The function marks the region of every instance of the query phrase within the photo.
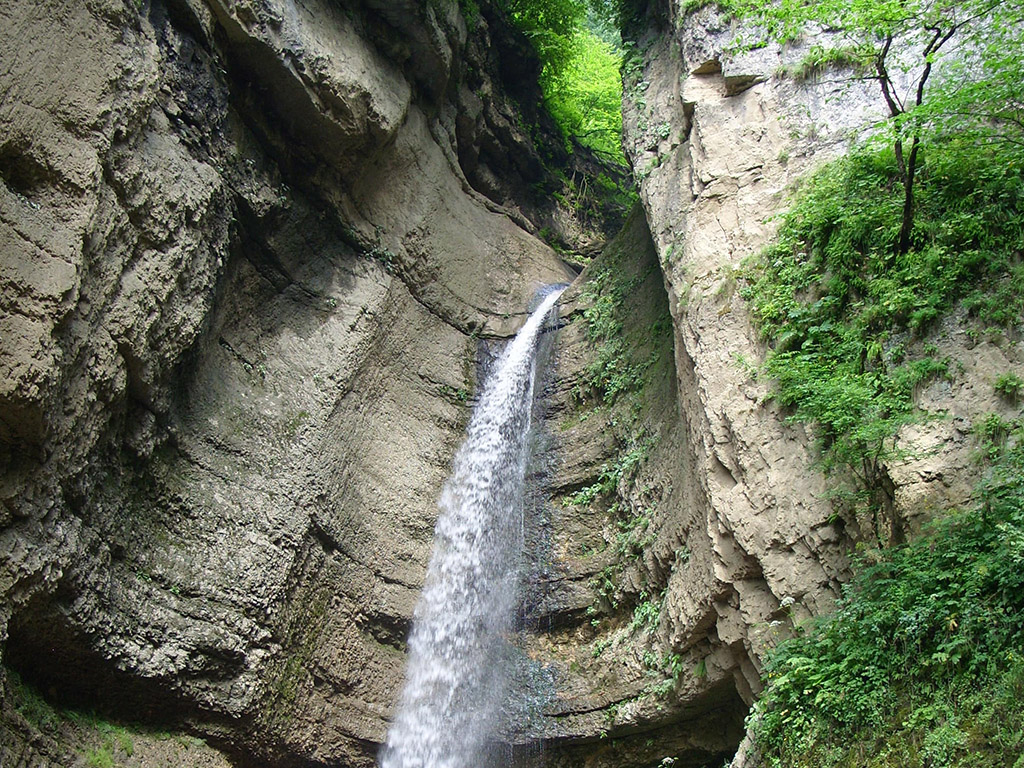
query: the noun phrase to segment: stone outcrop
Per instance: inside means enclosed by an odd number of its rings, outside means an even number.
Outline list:
[[[293,0],[94,0],[80,3],[22,1],[0,10],[0,646],[3,663],[55,702],[157,727],[198,733],[223,753],[195,744],[162,749],[140,736],[138,764],[373,765],[398,693],[410,616],[429,557],[438,494],[468,416],[481,352],[519,327],[536,286],[570,280],[542,417],[544,503],[531,562],[535,578],[520,640],[545,697],[543,713],[504,734],[516,757],[557,766],[720,765],[739,745],[765,653],[795,621],[829,610],[847,573],[850,546],[870,534],[863,522],[834,515],[808,434],[766,400],[771,385],[751,374],[764,352],[737,289],[736,266],[765,243],[796,179],[838,152],[881,104],[871,87],[785,77],[800,50],[732,53],[733,23],[710,8],[684,13],[681,3],[652,3],[625,71],[625,141],[642,200],[620,233],[578,277],[538,234],[586,255],[596,254],[619,213],[606,207],[603,222],[551,201],[559,167],[572,163],[537,103],[535,58],[490,3]],[[931,338],[959,373],[920,392],[921,405],[950,414],[900,436],[923,456],[888,468],[903,530],[969,493],[971,423],[982,413],[1007,410],[991,388],[996,374],[1023,365],[1019,348],[969,336],[952,319]],[[48,725],[11,675],[0,719],[0,764],[64,766],[98,737]],[[614,350],[590,328],[595,316],[612,310],[624,345]]]
[[[675,2],[651,4],[637,30],[636,55],[624,66],[624,143],[636,175],[674,330],[674,393],[645,384],[646,429],[663,436],[634,476],[621,481],[614,497],[585,509],[607,522],[595,548],[613,544],[632,513],[654,506],[640,561],[610,556],[607,561],[620,571],[616,588],[602,587],[599,569],[577,603],[602,606],[595,634],[578,622],[574,641],[563,638],[562,651],[590,647],[596,662],[577,656],[567,686],[567,712],[584,700],[577,717],[592,720],[577,733],[601,731],[607,738],[588,753],[588,764],[655,764],[668,756],[681,765],[702,765],[718,752],[736,749],[743,728],[729,728],[758,694],[764,655],[800,620],[829,611],[847,575],[854,543],[875,541],[871,522],[840,515],[827,498],[829,483],[818,468],[812,437],[769,400],[772,385],[754,374],[765,353],[737,287],[739,264],[766,244],[799,178],[844,150],[885,109],[876,85],[832,72],[799,80],[789,75],[808,48],[771,46],[750,52],[736,49],[737,23],[709,6],[692,12]],[[989,412],[1012,418],[1014,407],[993,390],[997,376],[1024,364],[1018,343],[971,332],[962,314],[955,314],[920,344],[934,344],[956,372],[918,392],[918,405],[944,417],[903,429],[898,439],[911,456],[885,468],[895,490],[894,530],[905,535],[936,512],[966,502],[974,481],[971,426]],[[652,595],[661,598],[657,619],[638,623]],[[582,764],[578,746],[566,746],[564,764]],[[630,298],[627,312],[637,316],[646,299]],[[589,483],[605,456],[580,463],[590,468]],[[717,706],[714,727],[698,718]]]
[[[575,275],[534,233],[558,213],[564,240],[600,237],[600,232],[521,193],[553,178],[515,119],[515,109],[536,110],[537,92],[524,88],[517,102],[495,78],[518,52],[501,20],[476,17],[470,30],[455,3],[100,2],[17,3],[2,12],[3,96],[0,106],[0,294],[3,298],[0,401],[2,601],[0,624],[4,663],[62,702],[148,723],[185,723],[240,759],[289,764],[372,764],[398,690],[407,625],[429,554],[437,494],[466,420],[478,339],[514,331],[536,287]],[[10,743],[23,742],[32,725],[10,710]]]

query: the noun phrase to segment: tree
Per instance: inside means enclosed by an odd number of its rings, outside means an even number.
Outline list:
[[[500,5],[519,30],[529,37],[542,62],[542,78],[550,77],[564,69],[575,53],[578,32],[586,15],[586,5],[584,0],[500,0]]]
[[[552,78],[551,87],[545,89],[549,108],[558,123],[582,144],[622,163],[621,135],[622,123],[621,99],[622,93],[620,74],[621,55],[589,30],[583,30],[580,34],[575,54],[565,67]]]
[[[1020,45],[1024,6],[1019,0],[814,0],[783,0],[774,4],[756,0],[732,0],[724,5],[737,15],[764,29],[771,40],[784,44],[799,38],[809,29],[825,33],[836,44],[815,54],[821,61],[842,61],[853,65],[860,75],[877,81],[888,113],[887,123],[904,192],[902,223],[895,247],[897,255],[906,254],[912,245],[915,182],[923,139],[940,126],[948,130],[969,120],[977,127],[984,124],[970,102],[973,97],[985,101],[989,118],[1021,127],[1024,70]],[[934,77],[939,66],[950,70],[946,77]],[[939,88],[931,89],[932,80],[943,79]]]
[[[595,12],[595,0],[501,0],[501,4],[511,20],[531,41],[541,61],[540,84],[548,110],[565,135],[573,137],[578,143],[599,152],[620,165],[626,165],[621,146],[621,52],[614,43],[598,36],[597,32],[611,36],[601,16]]]

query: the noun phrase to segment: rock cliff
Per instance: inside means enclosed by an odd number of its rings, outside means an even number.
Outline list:
[[[527,72],[536,65],[502,22],[475,15],[470,30],[455,3],[102,2],[15,3],[2,11],[3,76],[0,211],[2,318],[2,607],[0,627],[4,663],[60,702],[154,725],[187,723],[239,759],[288,764],[372,764],[400,683],[405,633],[430,548],[437,494],[466,419],[478,340],[514,331],[536,287],[575,276],[535,233],[543,225],[583,248],[602,233],[531,193],[553,180],[519,118],[544,136],[535,90],[506,91],[501,67]],[[7,711],[3,764],[71,761],[24,717]]]
[[[76,764],[76,732],[34,720],[15,673],[54,702],[146,726],[200,735],[224,754],[196,743],[160,748],[143,738],[133,764],[373,765],[398,693],[409,620],[429,557],[438,493],[467,419],[481,349],[518,328],[536,286],[570,280],[543,411],[545,501],[531,564],[536,576],[520,642],[525,656],[545,670],[545,714],[505,733],[514,758],[564,766],[720,765],[738,746],[764,654],[794,620],[828,610],[848,570],[847,551],[868,531],[834,515],[806,433],[764,400],[770,385],[750,374],[763,352],[735,286],[737,263],[764,244],[796,178],[841,148],[879,101],[866,89],[792,80],[779,73],[800,51],[729,52],[732,24],[709,9],[686,13],[679,3],[650,4],[625,71],[627,150],[643,204],[579,278],[538,233],[591,256],[600,248],[615,211],[602,222],[550,201],[569,158],[537,106],[536,61],[489,3],[284,0],[91,0],[81,3],[24,1],[0,9],[0,371],[0,587],[0,633],[6,692],[0,731],[0,763],[32,766]],[[923,402],[951,417],[907,432],[926,457],[890,467],[900,527],[966,494],[971,419],[1002,407],[991,390],[992,373],[1022,364],[1019,351],[982,340],[968,352],[963,330],[949,325],[935,337],[963,372],[920,393]]]
[[[607,525],[595,546],[618,550],[593,567],[579,566],[591,579],[589,596],[598,618],[562,637],[567,660],[566,712],[553,732],[575,734],[581,742],[596,731],[606,739],[584,747],[567,740],[562,764],[654,765],[667,756],[680,765],[717,765],[738,746],[743,714],[758,693],[764,654],[802,619],[830,610],[849,571],[849,554],[857,542],[874,542],[870,522],[839,514],[828,498],[829,485],[817,464],[811,435],[768,399],[772,385],[755,374],[765,352],[737,286],[740,263],[766,244],[800,177],[842,152],[884,109],[877,84],[831,72],[800,79],[791,76],[813,42],[745,51],[737,47],[738,23],[710,6],[650,2],[636,20],[636,45],[624,68],[624,142],[638,185],[673,333],[673,368],[660,374],[672,387],[646,381],[639,396],[645,410],[627,432],[657,436],[654,446],[605,498],[585,496],[583,507]],[[972,424],[990,412],[1012,418],[1013,407],[998,397],[992,385],[1001,373],[1024,365],[1019,344],[1007,338],[973,338],[960,312],[925,339],[950,361],[952,374],[917,393],[919,406],[943,417],[902,429],[899,439],[910,457],[885,467],[896,497],[891,529],[904,536],[933,514],[966,501],[973,483]],[[577,487],[599,479],[602,462],[628,454],[628,443],[578,463],[590,472]],[[626,315],[640,323],[638,309],[652,300],[637,294],[625,299]],[[644,532],[639,550],[621,546],[639,520]],[[587,441],[572,440],[564,455],[577,457]],[[579,277],[585,306],[588,270]],[[626,421],[613,407],[611,422]]]

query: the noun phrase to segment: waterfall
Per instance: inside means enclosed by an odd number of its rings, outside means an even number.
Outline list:
[[[442,489],[432,555],[424,587],[414,613],[405,686],[381,756],[381,768],[479,768],[486,764],[485,751],[497,725],[506,688],[507,666],[502,660],[517,603],[523,536],[523,499],[539,334],[561,291],[549,293],[493,365],[472,415],[465,440],[456,455],[451,476]]]

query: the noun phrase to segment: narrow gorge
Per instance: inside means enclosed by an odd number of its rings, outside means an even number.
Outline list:
[[[855,571],[855,551],[911,539],[946,510],[971,504],[979,474],[979,429],[1000,419],[1002,445],[1016,446],[1024,371],[1020,315],[1001,325],[976,321],[965,304],[890,342],[943,360],[943,374],[914,382],[913,402],[935,416],[899,424],[898,451],[875,463],[886,520],[844,503],[822,465],[820,431],[781,400],[763,366],[769,348],[747,265],[771,243],[802,179],[844,153],[885,110],[876,81],[795,75],[817,38],[738,46],[747,28],[715,4],[662,0],[624,3],[623,146],[630,171],[565,137],[544,106],[537,50],[492,0],[12,0],[0,8],[0,600],[0,765],[4,768],[136,767],[287,768],[449,765],[425,755],[434,736],[466,744],[475,725],[429,724],[395,714],[418,699],[408,662],[425,652],[413,615],[453,617],[429,603],[437,519],[479,488],[450,474],[486,471],[458,452],[487,403],[486,375],[523,327],[540,335],[544,371],[512,382],[527,395],[510,420],[534,419],[528,441],[477,447],[478,457],[521,466],[524,479],[501,487],[501,509],[523,505],[520,595],[463,584],[461,605],[495,599],[502,613],[475,640],[508,656],[509,689],[528,695],[473,699],[475,710],[500,722],[455,764],[560,768],[754,768],[762,764],[747,731],[772,652],[806,620],[830,614]],[[528,319],[545,286],[566,285],[547,327]],[[472,684],[492,691],[494,668],[472,663]],[[496,523],[448,538],[485,538],[516,521]],[[488,545],[485,565],[501,570],[503,549]],[[481,618],[431,631],[464,633]],[[463,636],[453,655],[479,651]]]

